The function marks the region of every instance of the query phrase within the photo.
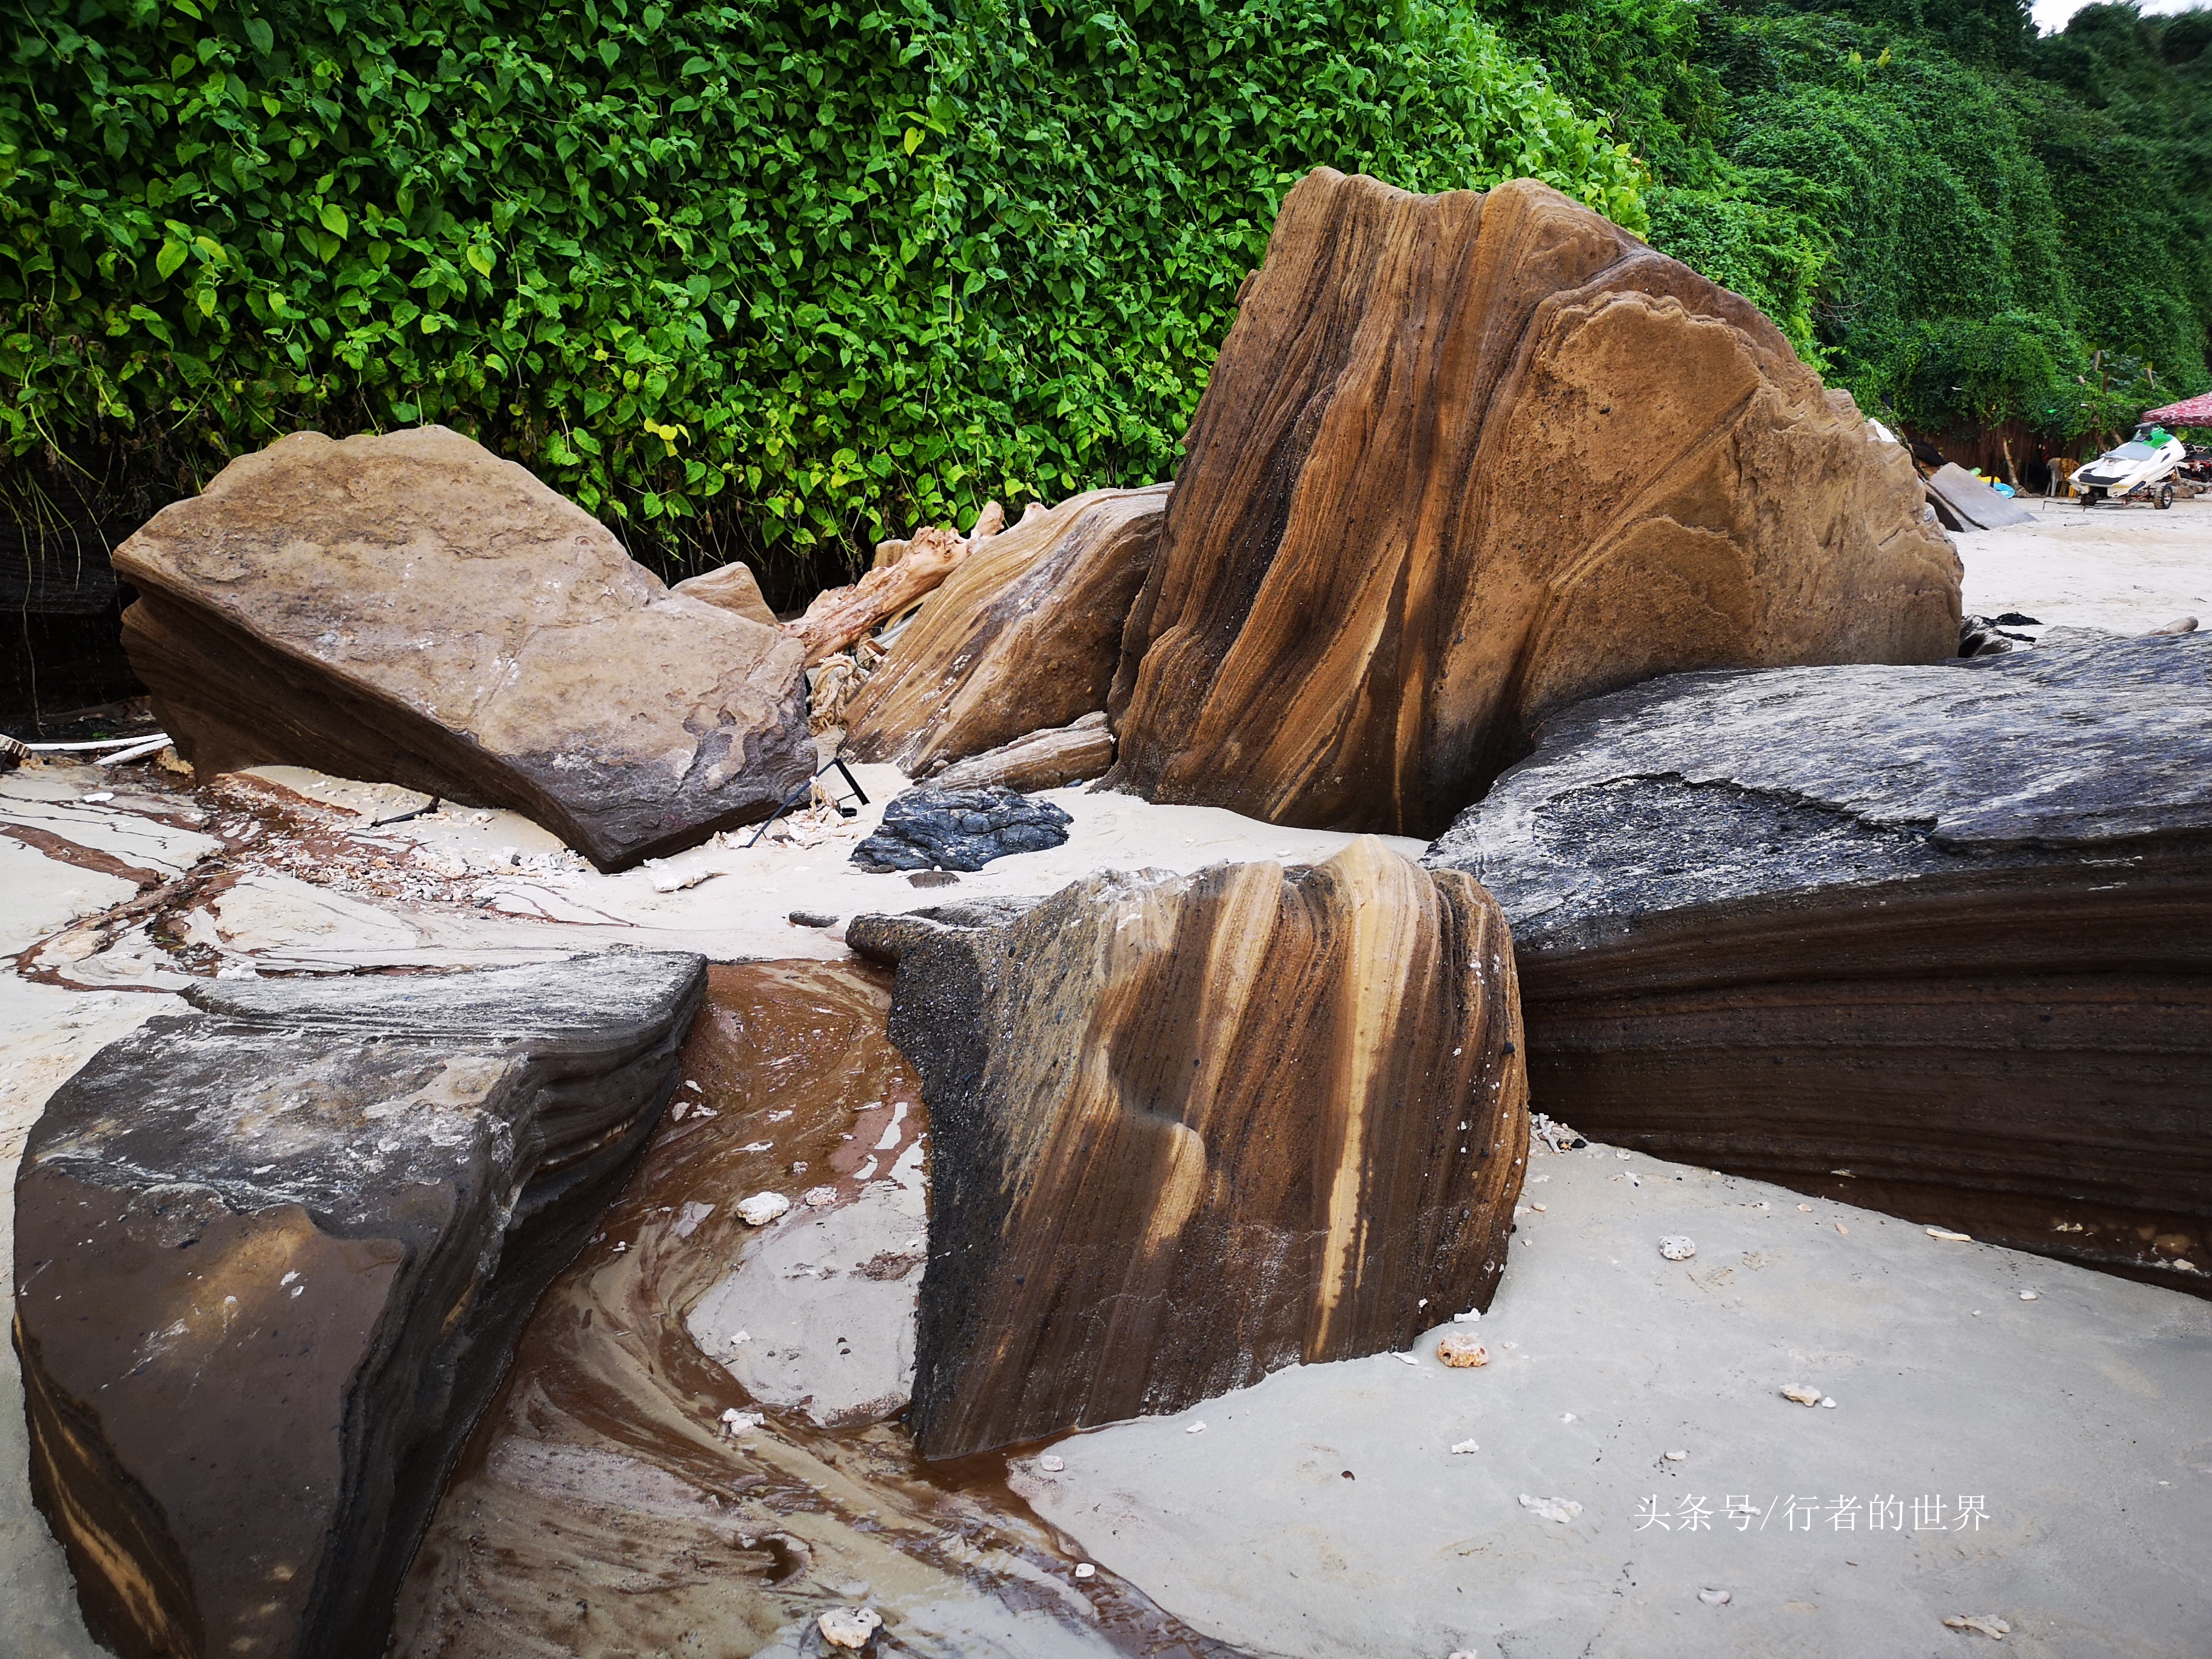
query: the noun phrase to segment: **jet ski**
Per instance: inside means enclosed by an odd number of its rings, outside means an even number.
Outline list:
[[[2188,458],[2187,446],[2159,426],[2139,426],[2133,438],[2076,469],[2071,477],[2072,487],[2086,509],[2105,501],[2119,501],[2131,497],[2153,500],[2159,508],[2169,508],[2174,497],[2172,474]]]

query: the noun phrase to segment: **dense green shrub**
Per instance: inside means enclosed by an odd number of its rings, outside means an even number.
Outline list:
[[[1927,428],[2019,420],[2064,437],[2113,425],[2119,404],[2155,402],[2209,385],[2205,351],[2212,297],[2212,12],[2144,19],[2130,6],[2089,7],[2061,35],[2036,39],[2021,0],[1589,0],[1542,7],[1530,0],[1485,0],[1486,15],[1588,109],[1610,112],[1651,162],[1656,186],[1646,193],[1654,243],[1758,301],[1814,364],[1871,409]],[[2103,396],[2085,390],[2095,352],[2127,370]]]
[[[287,430],[444,422],[476,433],[644,540],[688,547],[850,549],[922,519],[969,515],[985,495],[1054,497],[1101,482],[1164,477],[1286,186],[1322,162],[1431,191],[1533,173],[1641,230],[1640,167],[1454,0],[1401,0],[1381,10],[1335,0],[1112,0],[1077,7],[969,0],[669,5],[663,0],[3,0],[15,43],[0,94],[0,417],[16,455],[96,441],[175,455],[198,476]]]

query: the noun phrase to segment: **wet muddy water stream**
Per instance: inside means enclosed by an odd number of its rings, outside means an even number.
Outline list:
[[[836,1346],[794,1361],[830,1377],[843,1355],[902,1340],[880,1281],[918,1281],[921,1222],[890,1206],[896,1167],[917,1196],[927,1128],[917,1079],[885,1035],[890,975],[858,965],[792,962],[718,966],[687,1046],[678,1096],[625,1192],[577,1261],[549,1289],[521,1335],[507,1383],[478,1428],[433,1522],[401,1597],[393,1652],[411,1659],[507,1659],[513,1656],[781,1655],[823,1652],[814,1619],[830,1607],[872,1605],[886,1619],[869,1652],[925,1656],[1228,1655],[1109,1574],[1076,1578],[1079,1555],[1007,1487],[1006,1455],[925,1467],[887,1401],[824,1427],[797,1403],[757,1401],[696,1340],[685,1321],[712,1291],[721,1311],[743,1318],[746,1282],[732,1271],[781,1229],[811,1227],[846,1206],[878,1206],[885,1246],[860,1267],[794,1266]],[[761,1191],[790,1195],[794,1210],[766,1229],[748,1228],[735,1206]],[[857,1274],[878,1282],[847,1299],[857,1319],[845,1328],[837,1281]],[[730,1433],[724,1415],[760,1412],[761,1425]]]

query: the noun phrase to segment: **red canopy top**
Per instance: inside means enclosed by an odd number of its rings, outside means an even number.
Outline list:
[[[2158,422],[2164,424],[2183,426],[2212,426],[2212,393],[2206,393],[2195,398],[2147,411],[2139,417],[2139,422]]]

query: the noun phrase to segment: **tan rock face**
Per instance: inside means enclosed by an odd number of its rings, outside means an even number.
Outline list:
[[[754,573],[743,562],[734,561],[719,568],[678,582],[670,591],[673,593],[711,604],[770,629],[781,626],[777,617],[765,601]]]
[[[1214,804],[1279,823],[1434,836],[1528,744],[1535,723],[1569,702],[1672,669],[1938,659],[1955,650],[1960,571],[1954,552],[1922,515],[1922,489],[1902,448],[1875,441],[1846,396],[1826,392],[1758,310],[1547,187],[1520,179],[1489,191],[1420,197],[1321,168],[1291,191],[1200,404],[1151,574],[1130,618],[1114,704],[1121,750],[1106,784],[1158,799]]]
[[[937,763],[979,755],[1043,728],[1063,726],[1105,707],[1117,665],[1125,618],[1151,565],[1170,489],[1158,484],[1144,489],[1088,491],[990,538],[956,570],[902,635],[847,711],[851,744],[863,759],[895,762],[918,776]]]
[[[1010,901],[852,922],[848,939],[862,952],[897,961],[890,1035],[921,1073],[933,1127],[930,1259],[921,1292],[912,1427],[925,1457],[946,1458],[1142,1413],[1172,1412],[1288,1365],[1402,1348],[1445,1313],[1486,1304],[1498,1279],[1528,1136],[1510,939],[1487,893],[1456,872],[1431,877],[1378,842],[1364,839],[1321,866],[1224,865],[1187,878],[1098,873],[1009,920]]]
[[[607,869],[692,844],[722,827],[763,817],[812,771],[800,647],[775,629],[668,590],[580,507],[459,434],[435,427],[342,441],[300,433],[228,466],[200,496],[166,508],[115,552],[115,563],[141,594],[125,617],[125,645],[179,750],[203,775],[259,763],[289,763],[526,813]]]

